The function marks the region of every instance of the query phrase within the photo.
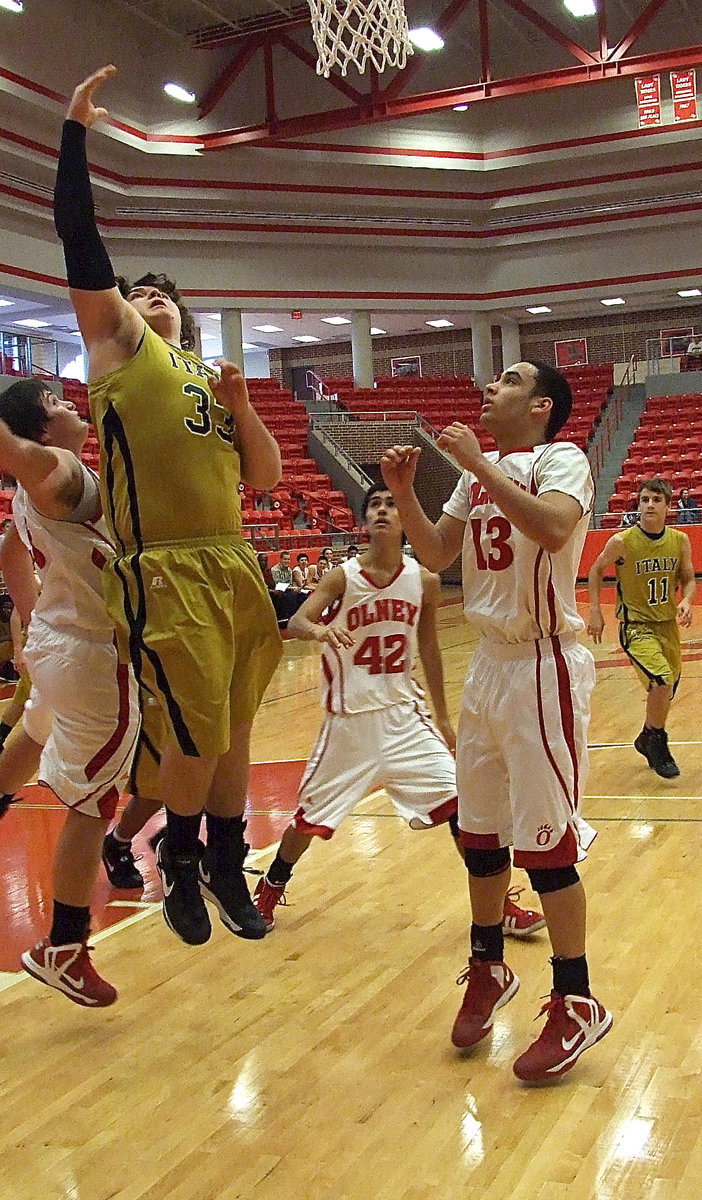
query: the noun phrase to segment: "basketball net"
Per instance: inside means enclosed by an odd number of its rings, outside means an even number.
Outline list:
[[[379,73],[387,66],[401,69],[406,65],[407,56],[413,54],[403,0],[327,0],[308,0],[311,13],[314,41],[318,52],[317,73],[328,78],[332,67],[337,66],[342,76],[346,75],[350,63],[354,63],[361,73],[369,59]]]

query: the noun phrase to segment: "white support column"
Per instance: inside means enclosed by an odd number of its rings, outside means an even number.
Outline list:
[[[502,353],[502,369],[505,370],[510,366],[515,364],[521,361],[520,329],[518,323],[512,320],[501,323]]]
[[[370,313],[363,311],[353,313],[352,332],[352,355],[354,382],[355,387],[372,388],[374,380]]]
[[[223,310],[221,316],[222,355],[225,359],[234,363],[243,371],[244,367],[242,317],[240,310]]]
[[[472,318],[471,328],[472,340],[472,347],[475,383],[480,388],[484,388],[487,383],[492,381],[494,377],[494,370],[492,354],[491,322],[489,316],[483,313],[475,313]]]

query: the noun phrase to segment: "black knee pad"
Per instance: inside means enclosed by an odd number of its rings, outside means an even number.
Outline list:
[[[540,895],[547,894],[570,887],[578,883],[580,878],[575,865],[565,867],[546,869],[526,869],[531,885],[535,892]]]
[[[459,839],[460,833],[458,821],[458,815],[456,811],[448,817],[447,823],[449,827],[451,835],[457,840]]]
[[[466,848],[464,852],[464,860],[469,873],[479,878],[485,878],[499,875],[511,866],[510,852],[508,847],[493,849],[486,849]]]

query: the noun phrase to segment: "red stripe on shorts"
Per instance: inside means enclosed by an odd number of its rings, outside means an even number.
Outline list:
[[[318,836],[324,840],[329,840],[333,837],[334,830],[327,826],[310,824],[305,820],[303,808],[299,808],[293,818],[291,824],[297,831],[305,835],[314,836]]]
[[[526,851],[515,848],[513,853],[514,865],[521,868],[530,869],[554,868],[574,865],[578,860],[578,846],[573,829],[568,826],[558,844],[552,848],[541,851]]]
[[[129,723],[129,667],[125,664],[119,664],[117,668],[117,681],[119,701],[117,724],[113,733],[109,739],[90,761],[85,768],[86,779],[91,780],[116,752],[125,736]]]
[[[536,678],[537,706],[540,732],[543,746],[550,765],[560,784],[571,811],[574,811],[575,805],[565,781],[555,760],[548,741],[543,707],[542,684],[542,673],[543,655],[539,643],[536,641]],[[558,663],[556,663],[558,682],[559,708],[560,706],[562,727],[567,741],[568,737],[567,731],[564,727],[564,715],[563,711],[564,701],[561,686],[561,679],[558,673]],[[558,637],[552,639],[555,659],[556,646],[562,657]],[[571,701],[570,707],[571,735],[573,718]],[[563,666],[567,675],[567,667],[563,659]]]

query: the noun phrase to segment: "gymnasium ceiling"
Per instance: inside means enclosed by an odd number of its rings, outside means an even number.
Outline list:
[[[407,0],[408,22],[440,29],[446,44],[437,54],[415,53],[404,70],[320,78],[316,73],[308,8],[290,0],[26,0],[22,16],[0,10],[0,229],[52,241],[50,198],[61,113],[76,81],[106,60],[115,62],[119,72],[103,93],[111,118],[90,136],[98,214],[113,254],[158,239],[192,250],[221,241],[223,255],[295,244],[311,257],[332,250],[352,261],[359,248],[375,245],[409,255],[469,247],[509,255],[592,258],[573,292],[543,284],[543,294],[514,300],[507,285],[479,301],[432,299],[432,289],[406,313],[374,308],[373,321],[393,334],[419,329],[436,315],[466,326],[475,308],[492,311],[494,319],[539,320],[525,313],[526,304],[548,303],[555,318],[598,313],[602,295],[623,295],[629,310],[681,304],[676,290],[702,284],[702,255],[698,256],[702,182],[701,121],[673,124],[669,69],[702,66],[702,4],[697,0],[600,0],[598,16],[576,21],[557,0]],[[287,309],[310,307],[303,289],[298,303],[293,293],[245,318],[245,337],[262,345],[285,345],[297,331],[329,339],[348,337],[348,327],[320,327],[320,315],[349,315],[347,303],[316,300],[310,325],[291,322]],[[11,270],[0,274],[0,295],[14,299],[13,316],[39,314],[70,330],[71,316],[56,287],[41,297],[36,279],[13,279]],[[662,126],[638,131],[634,76],[661,74]],[[625,275],[608,274],[609,247],[644,230],[648,249]],[[689,255],[668,260],[657,235],[674,227]],[[162,93],[168,79],[194,91],[197,104],[182,106]],[[250,329],[265,322],[284,325],[284,334],[267,337]],[[202,308],[222,307],[204,297]]]

